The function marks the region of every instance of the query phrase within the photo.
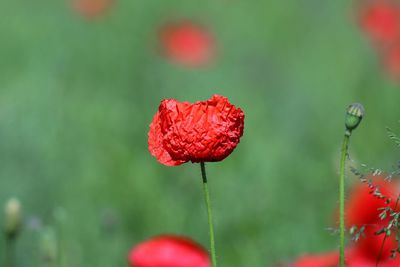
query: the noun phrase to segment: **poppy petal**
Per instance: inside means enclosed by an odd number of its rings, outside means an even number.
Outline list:
[[[191,240],[185,237],[167,235],[159,236],[146,241],[134,247],[129,253],[128,260],[132,267],[211,267],[207,251],[198,244]]]
[[[161,132],[160,119],[159,112],[157,112],[153,119],[153,120],[150,125],[150,129],[148,135],[148,148],[151,154],[152,155],[161,163],[168,166],[176,166],[184,163],[187,161],[179,160],[174,160],[170,155],[167,150],[164,149],[163,144],[163,137]]]

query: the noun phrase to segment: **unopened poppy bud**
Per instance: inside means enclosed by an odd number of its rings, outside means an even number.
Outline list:
[[[360,123],[365,113],[365,110],[361,103],[354,103],[348,106],[346,113],[345,124],[347,131],[349,135],[353,129],[354,130]]]
[[[5,211],[4,209],[5,215],[4,229],[8,238],[14,238],[18,233],[20,229],[21,225],[21,206],[19,200],[15,198],[10,198],[12,199],[9,199],[5,206]]]

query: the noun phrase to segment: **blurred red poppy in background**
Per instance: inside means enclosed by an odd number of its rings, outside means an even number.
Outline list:
[[[384,234],[377,234],[378,231],[387,226],[390,220],[390,216],[382,220],[379,216],[382,212],[381,208],[389,207],[394,210],[399,210],[396,204],[397,193],[396,183],[384,181],[384,177],[368,177],[373,180],[371,184],[357,184],[350,193],[346,208],[346,223],[348,228],[355,226],[359,229],[365,226],[365,230],[361,233],[359,240],[351,244],[346,250],[346,262],[348,267],[375,267],[379,254],[381,253],[379,266],[386,267],[400,266],[400,257],[396,257],[395,259],[391,259],[391,251],[397,249],[397,245],[396,236],[394,232],[386,238],[382,251],[381,250]],[[318,255],[307,255],[298,259],[293,263],[293,267],[336,267],[339,263],[339,253],[336,251]]]
[[[360,3],[359,17],[359,21],[361,28],[367,35],[375,44],[382,45],[386,46],[391,44],[399,39],[400,21],[399,14],[400,16],[400,11],[398,7],[394,1],[388,0],[374,0],[370,1],[366,0],[361,0]]]
[[[400,81],[400,39],[399,42],[388,48],[383,55],[382,61],[385,68],[388,73],[392,79],[399,81]]]
[[[358,16],[359,24],[362,30],[367,36],[376,50],[386,71],[392,79],[400,81],[400,2],[393,0],[360,0],[358,8]]]
[[[182,164],[189,161],[196,162],[208,162],[221,161],[233,152],[239,142],[244,130],[244,112],[230,103],[227,98],[219,95],[213,95],[209,100],[192,103],[186,102],[179,102],[173,99],[168,99],[162,101],[157,112],[152,121],[148,135],[148,147],[151,154],[161,163],[168,166],[174,166]]]
[[[310,255],[304,256],[298,259],[293,265],[293,267],[335,267],[338,265],[339,261],[339,252],[329,252],[329,253],[318,255]]]
[[[141,243],[136,246],[129,252],[128,259],[129,264],[133,267],[211,267],[207,251],[198,244],[188,238],[184,237],[169,235],[165,235],[161,236],[158,236]]]
[[[170,60],[179,64],[189,67],[198,67],[207,65],[211,63],[215,56],[215,39],[208,29],[194,22],[187,20],[183,20],[164,24],[159,31],[159,41],[162,54]]]
[[[75,11],[84,17],[89,19],[97,17],[102,15],[107,11],[108,11],[114,2],[116,0],[72,0],[72,6]]]

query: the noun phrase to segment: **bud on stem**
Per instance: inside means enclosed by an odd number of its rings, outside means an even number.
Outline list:
[[[348,106],[346,113],[345,122],[346,129],[342,145],[341,154],[340,168],[339,187],[339,230],[340,239],[339,243],[340,267],[345,267],[345,219],[344,215],[345,211],[345,169],[346,161],[348,154],[348,147],[351,133],[360,123],[365,113],[364,107],[358,103],[354,103]]]
[[[4,215],[5,217],[4,222],[5,246],[5,252],[4,263],[5,267],[15,267],[15,261],[16,257],[15,253],[15,244],[16,238],[20,232],[21,224],[21,206],[19,201],[15,198],[9,199],[4,208]]]
[[[351,135],[352,130],[356,129],[360,123],[365,113],[365,110],[361,103],[353,103],[347,108],[345,120],[346,131],[346,135]]]
[[[19,200],[15,198],[10,198],[12,199],[9,199],[5,206],[4,212],[5,214],[4,230],[7,238],[10,239],[14,239],[18,234],[20,230],[21,226],[21,206]]]

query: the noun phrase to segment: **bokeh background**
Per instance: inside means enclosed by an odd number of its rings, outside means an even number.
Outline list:
[[[94,266],[98,267],[127,266],[127,253],[133,245],[157,234],[170,233],[187,235],[208,247],[207,223],[201,188],[200,166],[190,163],[177,167],[167,167],[158,163],[147,151],[148,126],[162,98],[175,98],[181,101],[207,100],[212,94],[222,94],[245,111],[245,134],[235,152],[224,161],[207,165],[216,222],[217,249],[220,266],[271,266],[275,263],[292,259],[307,252],[320,252],[337,248],[337,236],[327,228],[335,228],[334,211],[337,205],[337,174],[340,143],[344,132],[344,110],[350,102],[361,101],[367,110],[365,118],[352,137],[350,153],[355,160],[388,170],[398,158],[398,152],[387,136],[386,125],[398,131],[400,88],[383,70],[375,50],[360,29],[354,15],[356,3],[349,1],[266,1],[212,0],[198,1],[156,0],[142,1],[118,0],[97,16],[86,16],[78,11],[70,1],[0,1],[0,204],[14,196],[20,198],[24,213],[24,229],[17,244],[18,266],[44,266],[43,253],[58,248],[63,267]],[[200,68],[182,66],[160,54],[158,32],[163,23],[182,18],[200,22],[214,35],[217,53],[212,63]],[[350,175],[350,183],[356,180]]]

